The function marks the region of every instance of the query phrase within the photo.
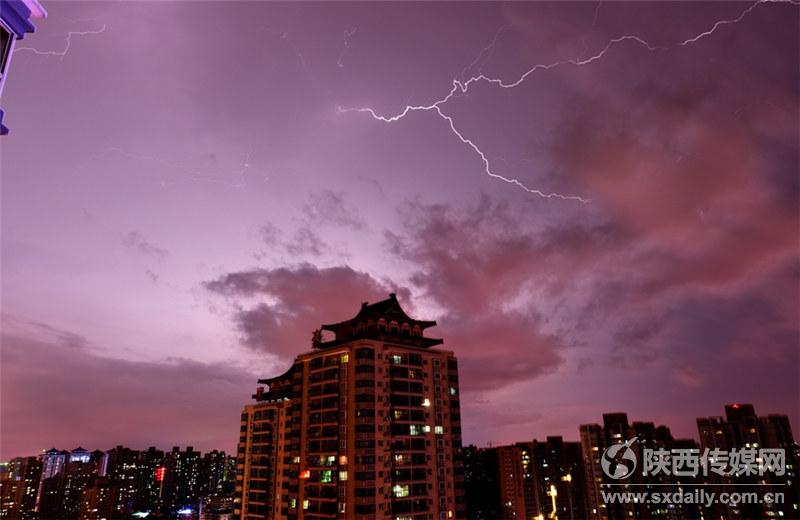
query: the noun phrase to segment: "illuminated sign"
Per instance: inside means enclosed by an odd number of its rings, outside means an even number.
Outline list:
[[[166,472],[166,467],[157,467],[155,471],[155,477],[156,481],[160,482],[164,480]]]

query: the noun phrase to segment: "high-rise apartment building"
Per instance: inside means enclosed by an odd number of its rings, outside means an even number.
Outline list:
[[[162,503],[166,510],[171,511],[190,509],[197,509],[200,492],[200,468],[201,454],[190,446],[183,451],[177,446],[165,454],[164,464],[165,470],[163,481]]]
[[[354,319],[324,326],[313,334],[311,352],[300,354],[287,372],[277,377],[261,380],[253,404],[246,406],[242,414],[238,454],[236,514],[240,519],[346,519],[441,520],[464,517],[464,482],[461,458],[461,429],[457,362],[452,352],[435,348],[443,340],[425,337],[423,331],[436,323],[409,318],[393,293],[388,299],[369,305],[364,303]],[[333,335],[324,339],[322,330]]]
[[[800,514],[798,503],[800,499],[798,480],[800,480],[800,469],[797,464],[800,459],[800,448],[794,439],[788,417],[784,415],[769,415],[765,417],[758,417],[752,404],[736,403],[725,406],[726,417],[705,417],[697,419],[701,448],[711,450],[718,449],[726,452],[745,449],[784,449],[785,464],[784,475],[779,475],[774,472],[722,476],[712,473],[709,478],[709,483],[718,485],[716,492],[724,492],[726,487],[742,484],[757,488],[761,491],[770,491],[783,494],[783,500],[779,503],[739,504],[733,505],[715,504],[715,513],[726,518],[737,519],[760,517],[775,517],[798,518]]]
[[[531,481],[531,485],[526,487],[526,491],[534,500],[528,499],[526,509],[532,513],[528,517],[541,518],[557,518],[565,520],[577,520],[588,518],[587,507],[584,492],[586,486],[585,481],[581,446],[580,442],[566,442],[559,436],[548,436],[545,442],[534,440],[530,447],[529,458],[525,449],[522,453],[525,477]]]
[[[663,449],[668,451],[674,448],[691,449],[697,448],[693,440],[674,439],[666,426],[657,426],[650,422],[634,422],[630,424],[626,413],[605,413],[603,417],[603,424],[585,424],[580,426],[581,448],[584,469],[586,510],[586,518],[594,520],[679,520],[699,517],[693,504],[667,504],[642,502],[624,503],[605,503],[602,491],[627,492],[634,490],[641,492],[676,492],[684,485],[696,483],[694,477],[680,478],[663,473],[645,476],[641,471],[641,465],[629,476],[616,481],[602,471],[602,460],[608,447],[629,442],[637,461],[643,461],[643,449]]]
[[[42,469],[42,464],[38,457],[18,457],[10,461],[7,467],[8,471],[5,476],[5,480],[0,479],[0,487],[2,494],[3,512],[0,512],[0,518],[31,520],[37,518],[36,511],[36,503]]]
[[[501,493],[499,479],[499,466],[497,449],[491,448],[480,448],[473,446],[467,446],[462,449],[462,459],[464,467],[465,481],[465,499],[467,511],[467,517],[471,520],[495,520],[501,518]]]

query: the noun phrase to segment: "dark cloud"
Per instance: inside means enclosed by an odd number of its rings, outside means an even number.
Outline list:
[[[123,236],[122,243],[124,246],[137,251],[156,260],[161,261],[165,260],[169,255],[169,251],[163,248],[154,245],[145,239],[142,234],[136,231],[132,231]]]
[[[528,304],[531,291],[536,290],[536,273],[540,262],[547,263],[547,256],[556,257],[562,254],[560,249],[537,238],[537,233],[518,224],[505,204],[493,204],[486,196],[476,204],[462,212],[441,204],[425,205],[417,202],[409,203],[401,211],[408,231],[402,235],[387,233],[388,249],[415,268],[411,280],[424,294],[443,307],[444,313],[440,321],[446,341],[458,352],[464,374],[464,388],[476,391],[503,386],[536,377],[559,366],[562,360],[561,351],[566,345],[565,338],[555,335],[536,307]]]
[[[461,208],[440,204],[407,203],[400,211],[407,226],[403,234],[387,233],[388,248],[414,268],[411,281],[426,296],[440,304],[445,312],[440,321],[445,339],[459,353],[466,389],[480,391],[534,378],[559,367],[572,346],[586,351],[576,363],[579,373],[587,368],[620,367],[672,371],[674,380],[687,387],[698,387],[702,381],[719,381],[720,395],[737,388],[737,383],[719,378],[720,373],[739,373],[743,355],[749,354],[771,365],[786,395],[797,395],[798,281],[797,263],[790,245],[797,240],[789,236],[784,210],[775,210],[774,243],[762,246],[763,237],[738,233],[751,217],[746,213],[730,214],[728,221],[736,224],[703,237],[707,231],[682,223],[680,233],[688,239],[677,244],[660,234],[677,223],[665,223],[666,217],[633,224],[612,219],[564,220],[556,225],[527,223],[523,209],[482,197],[477,204]],[[736,258],[728,259],[725,252],[737,251]],[[764,192],[754,194],[760,201]]]
[[[145,273],[145,274],[148,278],[153,284],[157,284],[160,278],[158,274],[152,270],[146,268]]]
[[[288,253],[295,256],[302,255],[309,255],[318,257],[329,251],[329,247],[321,237],[309,227],[305,226],[298,229],[295,233],[291,241],[285,244],[285,248]]]
[[[226,364],[209,364],[183,359],[173,359],[162,362],[137,362],[100,356],[80,335],[50,328],[49,333],[29,335],[3,333],[2,338],[2,407],[2,459],[36,453],[57,443],[59,448],[70,449],[80,445],[91,448],[108,449],[118,443],[140,448],[155,445],[163,448],[190,444],[201,450],[220,449],[233,450],[237,439],[238,415],[257,379],[256,375]]]
[[[258,229],[258,234],[261,239],[265,245],[270,246],[274,246],[280,241],[281,233],[277,226],[271,223],[267,223],[262,225]]]
[[[308,201],[303,207],[303,214],[309,223],[315,225],[334,225],[359,231],[366,228],[366,224],[356,208],[351,207],[346,203],[344,193],[327,190],[322,190],[310,193]]]
[[[396,292],[405,307],[413,309],[409,291],[346,266],[322,268],[309,264],[304,264],[296,267],[271,269],[256,269],[232,273],[204,284],[209,291],[229,297],[236,308],[234,319],[241,334],[243,343],[250,348],[268,352],[284,358],[290,358],[310,348],[311,333],[322,324],[348,319],[358,311],[360,302],[381,300],[386,298],[390,292]],[[271,301],[259,303],[247,309],[240,301],[254,298]]]

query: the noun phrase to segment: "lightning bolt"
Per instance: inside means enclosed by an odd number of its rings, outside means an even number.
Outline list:
[[[485,54],[493,52],[494,48],[498,41],[501,35],[507,28],[506,26],[501,26],[497,31],[494,36],[491,42],[482,49],[474,60],[462,70],[461,77],[464,78],[471,69],[475,66],[481,61]]]
[[[357,31],[357,27],[353,27],[352,29],[345,29],[343,39],[343,47],[339,55],[337,62],[337,66],[340,68],[344,68],[344,64],[343,60],[349,49],[350,45],[350,39],[355,35]]]
[[[107,24],[104,24],[99,30],[91,31],[72,31],[68,32],[66,38],[65,37],[66,44],[63,50],[59,51],[49,50],[51,51],[42,51],[32,47],[19,47],[15,49],[14,53],[26,51],[31,52],[37,55],[48,56],[57,56],[62,58],[66,56],[70,49],[73,36],[83,36],[100,34],[105,32],[107,28]]]
[[[800,6],[800,0],[757,0],[736,17],[717,21],[708,29],[671,46],[663,45],[653,45],[637,35],[623,35],[610,40],[598,53],[585,58],[576,58],[534,65],[515,80],[510,82],[500,78],[490,77],[481,73],[471,77],[465,81],[454,79],[450,90],[445,96],[427,105],[406,105],[400,112],[393,115],[382,115],[372,108],[349,108],[337,107],[337,113],[347,113],[351,112],[367,114],[377,121],[388,123],[394,123],[414,112],[434,112],[447,123],[452,133],[464,144],[471,148],[480,158],[484,167],[484,173],[488,176],[516,186],[527,192],[546,199],[554,198],[588,203],[589,199],[574,195],[566,195],[554,192],[549,193],[527,186],[518,179],[505,177],[493,171],[486,155],[474,141],[464,135],[456,126],[452,116],[446,114],[441,108],[455,96],[460,94],[465,95],[473,84],[481,82],[510,90],[521,85],[534,73],[568,65],[577,66],[585,66],[601,59],[614,47],[626,42],[630,42],[640,45],[650,52],[665,51],[671,48],[688,46],[712,35],[721,27],[738,23],[758,6],[765,3],[787,3]],[[493,47],[498,35],[488,47]],[[599,4],[595,12],[595,24]]]

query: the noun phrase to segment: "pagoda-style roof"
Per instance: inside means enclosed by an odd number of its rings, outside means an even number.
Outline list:
[[[301,366],[295,362],[287,371],[280,375],[269,378],[258,379],[258,384],[267,385],[266,392],[263,387],[258,389],[256,394],[253,394],[253,398],[258,401],[277,399],[289,398],[293,396],[293,377],[295,373]]]
[[[364,302],[356,316],[343,322],[322,325],[320,330],[326,330],[334,333],[335,339],[323,342],[317,334],[313,343],[314,348],[329,348],[355,339],[364,338],[395,342],[403,345],[427,348],[443,343],[441,339],[423,337],[423,330],[437,325],[435,321],[416,320],[408,316],[399,303],[395,293],[391,293],[387,299],[371,304]]]

